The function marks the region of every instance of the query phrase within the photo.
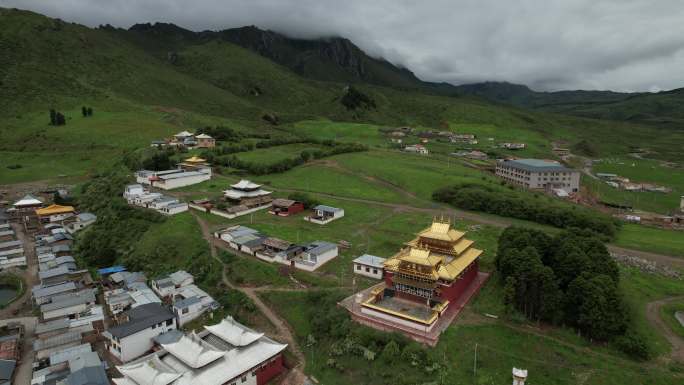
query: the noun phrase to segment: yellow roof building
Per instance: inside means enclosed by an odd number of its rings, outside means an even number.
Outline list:
[[[457,279],[462,272],[482,254],[482,250],[471,247],[475,242],[464,237],[465,233],[453,229],[448,221],[435,219],[430,227],[418,233],[418,237],[407,243],[405,247],[392,257],[385,261],[384,266],[386,270],[435,281],[439,279],[449,281]]]
[[[184,160],[184,162],[189,163],[206,163],[206,159],[200,158],[196,156],[194,156]]]
[[[45,216],[75,212],[74,206],[65,206],[54,204],[51,205],[44,208],[36,209],[35,211],[38,216]]]

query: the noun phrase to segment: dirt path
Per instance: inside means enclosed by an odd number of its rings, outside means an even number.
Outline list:
[[[615,245],[607,244],[608,250],[612,253],[636,257],[655,262],[659,264],[665,265],[676,268],[684,268],[684,258],[665,255],[649,252],[637,250],[623,248]]]
[[[4,326],[11,322],[18,322],[24,325],[24,337],[22,342],[23,348],[22,346],[21,358],[16,369],[15,379],[13,384],[18,385],[30,385],[32,376],[32,367],[34,356],[34,352],[32,348],[33,344],[35,328],[38,320],[36,317],[24,317],[20,318],[0,319],[0,326]]]
[[[668,341],[672,345],[671,358],[672,359],[681,363],[684,363],[684,339],[675,333],[663,320],[660,313],[661,308],[665,305],[675,301],[684,300],[684,296],[675,296],[654,301],[647,304],[646,309],[646,315],[648,320]]]
[[[228,280],[224,266],[222,273],[222,280],[225,285],[232,289],[241,291],[252,300],[261,313],[273,324],[277,332],[276,339],[287,343],[293,353],[301,364],[291,369],[285,377],[281,380],[281,385],[302,385],[309,382],[303,371],[305,364],[305,356],[300,349],[292,331],[289,325],[268,306],[261,299],[258,295],[259,288],[248,288],[237,286]],[[191,213],[200,226],[204,238],[209,244],[212,257],[218,261],[223,265],[216,250],[217,247],[215,243],[208,224],[191,210]]]
[[[21,297],[15,300],[6,307],[0,311],[0,319],[15,317],[23,309],[29,309],[30,314],[31,296],[31,288],[38,283],[38,272],[37,259],[35,254],[35,250],[32,238],[25,233],[23,227],[17,223],[13,223],[12,227],[18,239],[23,242],[24,254],[27,260],[27,268],[23,269],[15,268],[9,269],[10,272],[22,278],[24,286],[24,292]]]

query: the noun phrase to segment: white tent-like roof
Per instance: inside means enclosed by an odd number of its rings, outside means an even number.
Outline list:
[[[261,187],[261,185],[254,183],[250,181],[242,179],[238,183],[231,185],[232,188],[239,189],[256,189],[260,187]]]
[[[43,204],[44,203],[32,195],[28,194],[18,201],[13,204],[14,207],[19,207],[34,206]]]
[[[184,137],[189,137],[193,136],[193,134],[187,131],[183,131],[176,134],[173,136],[177,137],[181,137],[186,138]]]
[[[137,363],[120,366],[117,367],[120,373],[129,378],[139,385],[168,385],[172,383],[182,375],[161,361],[157,355],[154,355],[151,359]]]
[[[262,333],[258,333],[247,328],[237,322],[230,316],[228,316],[218,324],[204,327],[213,334],[232,345],[238,347],[246,346],[256,341],[265,335]]]
[[[164,349],[177,358],[185,364],[194,369],[201,368],[218,359],[224,356],[225,352],[217,349],[200,339],[193,331],[191,335],[184,335],[176,342],[161,345]]]
[[[197,139],[213,139],[212,137],[206,134],[202,133],[202,134],[196,136]]]

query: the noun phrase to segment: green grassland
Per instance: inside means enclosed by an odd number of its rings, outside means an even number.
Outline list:
[[[684,232],[657,228],[633,224],[624,224],[617,237],[614,243],[618,246],[637,249],[657,253],[684,257]]]
[[[673,165],[650,159],[618,158],[603,159],[594,165],[593,170],[597,173],[613,173],[628,178],[635,183],[650,183],[671,188],[672,192],[668,193],[650,192],[630,192],[614,188],[600,181],[591,181],[590,187],[602,200],[612,203],[631,206],[638,209],[666,214],[674,211],[679,208],[680,198],[684,193],[684,168],[675,164]]]
[[[310,152],[322,149],[324,147],[308,144],[291,144],[289,145],[285,145],[253,150],[253,151],[239,153],[235,154],[240,160],[261,164],[272,164],[287,159],[291,159],[297,157],[304,151],[310,151]]]
[[[684,339],[684,326],[679,322],[675,316],[675,313],[679,311],[684,311],[684,302],[680,301],[680,302],[669,303],[661,307],[660,312],[660,316],[665,322],[670,329],[675,333]]]

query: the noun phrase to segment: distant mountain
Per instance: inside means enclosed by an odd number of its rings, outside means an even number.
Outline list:
[[[679,128],[684,128],[684,88],[656,93],[624,93],[609,91],[586,91],[582,90],[547,92],[537,92],[524,85],[515,84],[504,82],[485,82],[456,86],[455,88],[460,94],[480,97],[495,102],[508,104],[518,107],[585,117],[673,126]]]

